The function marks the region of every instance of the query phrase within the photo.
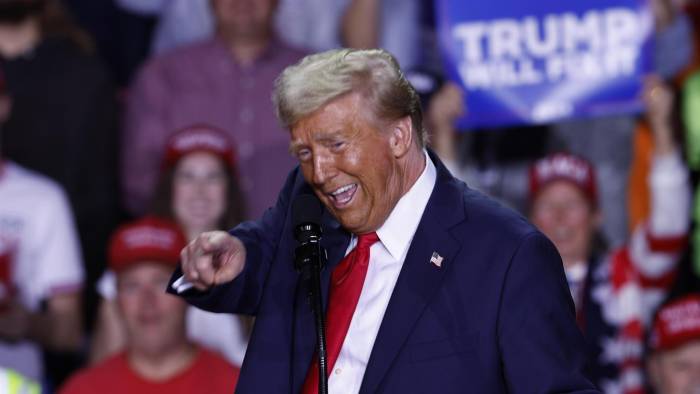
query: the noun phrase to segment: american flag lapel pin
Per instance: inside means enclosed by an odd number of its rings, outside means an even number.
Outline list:
[[[443,257],[436,252],[433,252],[433,253],[430,259],[430,262],[434,265],[440,269],[443,261]]]

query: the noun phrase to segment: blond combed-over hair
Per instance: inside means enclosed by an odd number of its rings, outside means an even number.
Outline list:
[[[377,118],[390,121],[409,116],[420,147],[426,144],[426,133],[422,125],[423,119],[419,96],[411,84],[407,81],[394,57],[383,49],[336,49],[307,56],[296,64],[286,68],[276,80],[272,99],[277,116],[283,127],[290,129],[300,120],[314,112],[336,98],[351,92],[358,92],[368,101]]]

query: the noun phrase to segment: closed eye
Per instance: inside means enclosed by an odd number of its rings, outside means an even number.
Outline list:
[[[332,142],[330,146],[332,150],[337,151],[341,149],[345,146],[345,142],[343,141],[334,141],[336,142]]]
[[[311,153],[310,149],[309,149],[303,148],[305,149],[301,149],[297,150],[295,154],[299,161],[308,161],[311,157]]]

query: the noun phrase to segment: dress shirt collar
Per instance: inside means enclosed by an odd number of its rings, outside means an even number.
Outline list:
[[[396,261],[403,261],[429,199],[434,187],[436,180],[436,167],[425,150],[423,150],[426,164],[422,173],[406,194],[402,196],[384,223],[377,231],[380,240],[384,246]]]

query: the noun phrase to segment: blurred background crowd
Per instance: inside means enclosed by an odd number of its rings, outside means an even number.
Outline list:
[[[184,244],[202,231],[230,228],[244,220],[256,218],[272,204],[294,162],[288,151],[288,134],[276,122],[269,96],[278,73],[307,54],[336,47],[384,48],[394,54],[421,96],[431,146],[455,176],[526,215],[554,242],[562,258],[578,320],[588,345],[588,373],[605,393],[700,393],[700,188],[700,2],[693,0],[650,0],[655,14],[655,72],[644,81],[645,112],[494,130],[457,130],[455,120],[468,112],[463,91],[443,76],[432,0],[0,0],[0,392],[91,393],[98,392],[232,392],[253,322],[249,317],[211,314],[189,307],[163,291]]]

